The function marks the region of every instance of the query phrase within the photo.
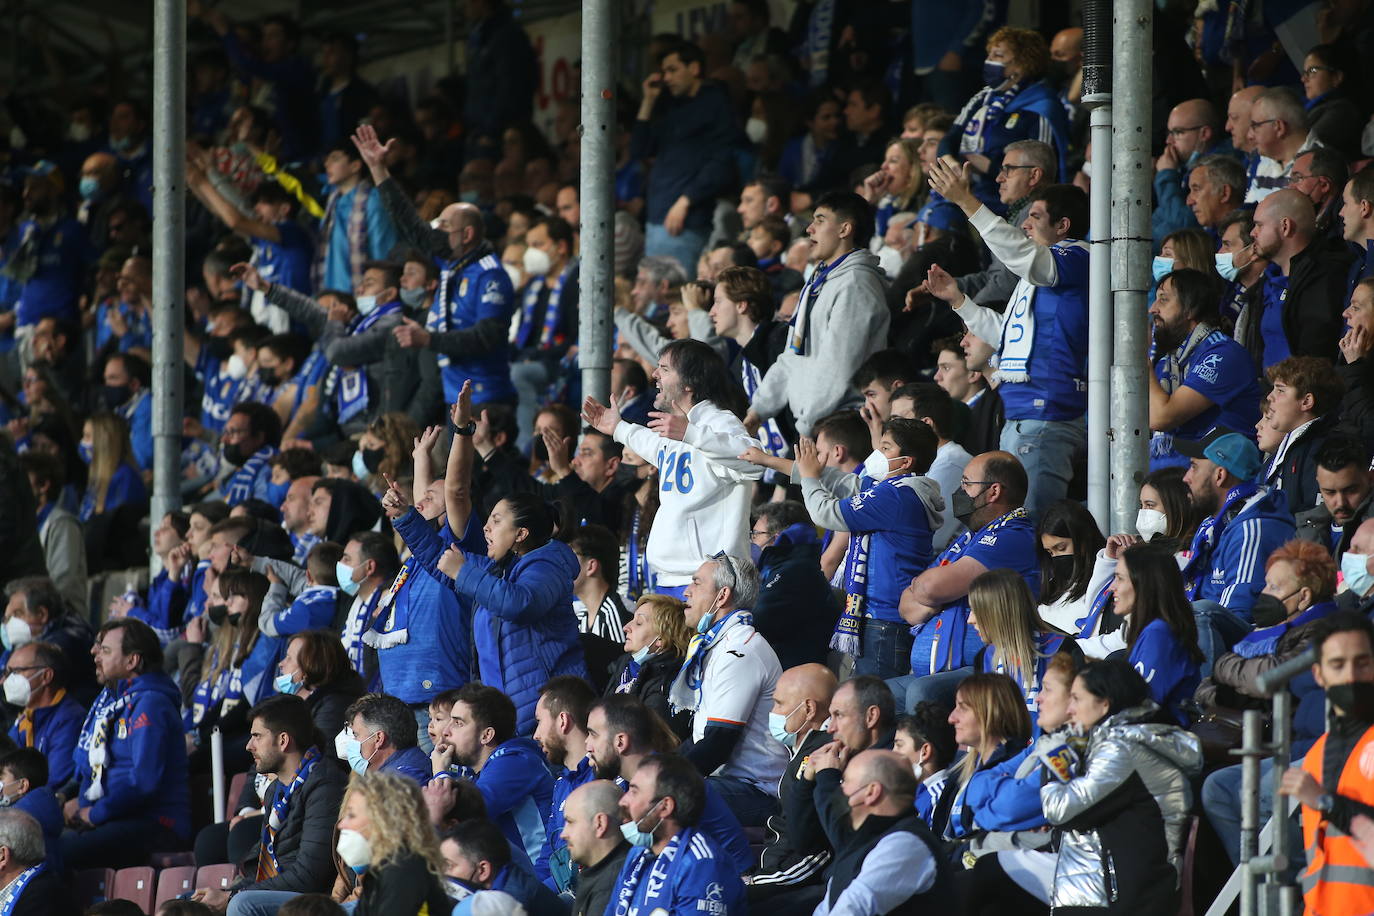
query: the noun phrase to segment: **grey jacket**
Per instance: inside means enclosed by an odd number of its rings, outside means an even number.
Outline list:
[[[39,536],[44,552],[49,576],[68,605],[74,609],[86,609],[88,600],[87,591],[87,568],[86,549],[82,527],[76,516],[59,506],[53,506],[39,530]]]
[[[831,466],[823,469],[820,479],[802,479],[794,463],[792,483],[800,483],[806,507],[814,523],[829,530],[850,531],[839,507],[842,502],[847,502],[860,494],[860,476]],[[912,474],[894,480],[894,485],[909,488],[918,494],[926,510],[928,524],[932,533],[942,525],[945,503],[938,483],[929,477]]]
[[[810,436],[817,421],[859,396],[851,381],[859,365],[873,353],[887,347],[890,317],[886,302],[886,282],[876,256],[865,250],[855,250],[836,265],[813,303],[800,302],[797,309],[807,308],[807,351],[803,354],[785,348],[767,372],[753,398],[752,409],[761,419],[771,419],[790,406],[799,435]]]
[[[652,363],[656,363],[660,352],[672,339],[641,315],[622,309],[615,309],[614,322],[623,339],[642,357]],[[692,338],[709,344],[728,363],[729,350],[725,339],[715,335],[708,310],[692,309],[687,314],[689,328]]]
[[[1081,775],[1065,783],[1051,778],[1040,790],[1045,819],[1061,830],[1051,907],[1086,907],[1136,913],[1173,912],[1177,907],[1176,893],[1184,836],[1192,803],[1190,779],[1201,772],[1202,758],[1200,739],[1179,727],[1146,722],[1159,708],[1149,700],[1141,706],[1119,712],[1098,724],[1091,732]],[[1162,816],[1164,842],[1152,830]]]

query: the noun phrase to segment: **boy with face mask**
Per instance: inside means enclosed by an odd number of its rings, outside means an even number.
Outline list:
[[[0,808],[13,808],[24,811],[34,817],[42,829],[47,864],[54,872],[60,874],[64,867],[60,838],[63,826],[60,804],[50,786],[50,774],[47,760],[42,752],[32,747],[22,747],[0,758]]]

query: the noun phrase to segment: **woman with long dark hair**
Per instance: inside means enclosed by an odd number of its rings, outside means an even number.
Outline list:
[[[1119,557],[1113,580],[1115,613],[1127,619],[1125,634],[1129,662],[1146,679],[1152,699],[1177,723],[1186,723],[1179,704],[1192,697],[1200,681],[1200,666],[1204,658],[1198,642],[1198,630],[1192,607],[1186,596],[1182,576],[1175,556],[1169,547],[1141,542],[1126,548]]]
[[[1040,568],[1040,592],[1039,615],[1046,624],[1067,633],[1079,635],[1095,599],[1110,581],[1114,564],[1101,553],[1106,542],[1095,520],[1081,502],[1066,499],[1051,504],[1041,516],[1036,532],[1036,544]]]
[[[559,674],[586,675],[577,622],[572,609],[572,584],[580,568],[575,553],[556,537],[560,528],[559,511],[532,492],[513,493],[496,504],[480,531],[474,526],[471,475],[474,459],[471,384],[466,381],[451,412],[455,431],[444,486],[447,521],[442,538],[417,512],[406,512],[406,499],[393,483],[383,501],[395,527],[410,548],[415,561],[473,607],[472,630],[477,667],[473,677],[504,692],[516,704],[518,733],[531,734],[539,690],[549,678]]]

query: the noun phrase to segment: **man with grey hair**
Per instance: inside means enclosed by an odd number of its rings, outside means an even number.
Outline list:
[[[816,771],[814,797],[828,836],[835,842],[835,857],[824,897],[814,911],[814,915],[878,916],[886,913],[931,911],[948,901],[949,876],[933,835],[913,809],[917,782],[910,763],[892,750],[869,749],[853,757],[828,747],[813,754],[811,762]]]
[[[640,260],[631,294],[635,313],[649,321],[661,324],[666,323],[669,306],[678,298],[680,289],[687,279],[683,266],[674,258],[666,256],[646,256]]]
[[[1251,107],[1248,137],[1259,157],[1250,167],[1246,203],[1257,203],[1276,191],[1286,187],[1297,156],[1308,149],[1323,145],[1310,130],[1306,110],[1295,94],[1287,88],[1270,88],[1259,94]]]
[[[1334,360],[1343,326],[1342,312],[1345,299],[1345,279],[1351,256],[1347,250],[1331,250],[1317,234],[1314,210],[1310,200],[1295,189],[1287,188],[1268,194],[1255,210],[1252,234],[1255,254],[1272,262],[1266,272],[1264,307],[1258,322],[1263,349],[1262,368],[1266,369],[1289,356],[1314,356]]]
[[[1190,173],[1198,162],[1209,155],[1229,153],[1229,145],[1225,144],[1216,109],[1209,100],[1199,98],[1184,101],[1175,106],[1168,115],[1165,147],[1155,164],[1154,190],[1156,203],[1151,217],[1153,241],[1158,246],[1169,234],[1182,229],[1193,228],[1198,224],[1185,201],[1189,188]]]
[[[1311,201],[1316,212],[1316,229],[1318,236],[1330,240],[1332,247],[1341,247],[1342,225],[1338,217],[1343,189],[1349,177],[1349,169],[1344,158],[1332,148],[1317,146],[1302,152],[1294,159],[1288,186],[1300,192]]]
[[[754,628],[751,609],[759,594],[759,575],[751,560],[722,553],[707,558],[694,573],[684,595],[684,621],[700,635],[692,640],[686,659],[668,694],[672,707],[692,711],[692,740],[681,751],[708,778],[744,826],[762,827],[778,809],[778,785],[789,755],[770,733],[768,717],[773,703],[773,692],[782,670],[773,648]]]
[[[5,628],[4,652],[0,656],[0,667],[6,666],[13,651],[22,645],[39,640],[54,644],[62,651],[68,666],[68,686],[79,694],[86,697],[95,690],[95,672],[91,654],[91,647],[94,637],[90,626],[80,615],[72,613],[51,579],[44,577],[23,577],[12,581],[4,588],[7,601],[1,626]]]
[[[1214,154],[1199,159],[1189,172],[1185,204],[1191,210],[1196,225],[1218,235],[1220,227],[1243,203],[1247,181],[1244,167],[1230,155]]]
[[[45,846],[41,828],[36,819],[24,811],[9,809],[0,811],[0,911],[11,916],[44,916],[65,911],[66,898],[61,875],[47,868],[45,862]]]

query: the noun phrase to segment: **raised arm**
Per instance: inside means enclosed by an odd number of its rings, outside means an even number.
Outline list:
[[[424,498],[429,487],[433,481],[432,464],[432,455],[434,446],[442,430],[442,426],[430,426],[419,436],[414,438],[412,455],[413,465],[413,476],[412,499],[416,505]]]
[[[191,168],[188,163],[187,179],[189,187],[198,199],[233,232],[279,244],[282,236],[277,228],[254,217],[246,215],[237,207],[223,196],[210,180],[205,172],[199,168]]]
[[[455,433],[449,454],[444,489],[448,524],[454,535],[461,538],[466,529],[472,509],[471,474],[474,461],[474,451],[472,436]],[[458,401],[451,408],[451,419],[454,426],[461,429],[472,421],[471,382],[465,381],[459,394]]]
[[[352,139],[369,170],[381,204],[399,236],[406,244],[420,249],[428,254],[443,258],[453,257],[446,233],[434,229],[421,218],[403,189],[395,182],[390,182],[390,174],[385,162],[386,153],[394,142],[394,138],[383,145],[372,126],[364,124],[359,126]]]

